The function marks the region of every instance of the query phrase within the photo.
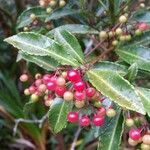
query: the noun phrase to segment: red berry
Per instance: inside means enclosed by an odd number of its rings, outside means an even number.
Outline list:
[[[45,74],[43,77],[43,81],[45,84],[49,82],[50,81],[50,77],[52,77],[48,74]]]
[[[94,116],[93,120],[93,124],[96,126],[102,126],[104,124],[105,120],[105,118],[103,117],[99,117],[101,116],[98,115]]]
[[[141,134],[139,129],[133,128],[129,131],[129,136],[131,139],[136,141],[140,139],[141,138]]]
[[[85,88],[85,83],[83,81],[79,81],[74,84],[74,89],[77,91],[83,91]]]
[[[74,93],[74,98],[77,100],[81,101],[86,99],[86,95],[85,91],[81,92],[77,91]]]
[[[47,89],[53,91],[55,90],[56,86],[55,82],[49,81],[47,84]]]
[[[66,91],[66,88],[65,87],[61,87],[57,86],[55,90],[55,92],[57,95],[62,97]]]
[[[85,127],[90,125],[90,120],[88,116],[85,116],[81,117],[80,121],[80,125]]]
[[[94,88],[90,87],[86,89],[86,95],[89,97],[93,97],[96,91]]]
[[[78,121],[79,116],[77,112],[69,112],[67,116],[67,120],[72,123],[74,123]]]
[[[51,76],[50,81],[55,82],[56,84],[57,78],[56,76],[55,76]]]
[[[105,116],[106,114],[106,109],[104,107],[100,107],[102,108],[98,109],[97,115],[100,116]]]
[[[36,92],[36,87],[34,86],[30,86],[29,89],[30,94],[32,94]]]
[[[67,79],[72,82],[76,82],[80,80],[80,75],[78,71],[76,70],[71,70],[67,72]]]
[[[142,31],[149,29],[149,25],[146,23],[143,22],[138,24],[138,29],[140,29]]]
[[[28,75],[26,74],[22,74],[19,79],[20,79],[21,82],[26,82],[28,79]]]

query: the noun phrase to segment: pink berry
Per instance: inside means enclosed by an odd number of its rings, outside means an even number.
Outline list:
[[[55,90],[55,92],[57,95],[62,97],[66,91],[66,88],[65,87],[61,87],[57,86]]]
[[[79,81],[74,84],[74,89],[77,91],[83,91],[85,88],[85,83],[83,81]]]
[[[100,107],[102,108],[98,109],[97,115],[100,116],[105,116],[106,114],[106,109],[104,107]]]
[[[133,128],[129,131],[129,137],[133,140],[137,141],[141,138],[141,134],[139,129]]]
[[[102,126],[104,124],[105,120],[105,118],[98,115],[94,116],[93,120],[93,124],[96,126]]]
[[[71,70],[67,72],[67,79],[72,82],[76,82],[80,80],[80,75],[78,71],[76,70]]]
[[[89,97],[93,97],[96,91],[94,88],[90,87],[86,89],[86,95]]]
[[[74,123],[78,121],[79,116],[77,112],[69,112],[67,116],[67,120],[72,123]]]
[[[56,84],[59,86],[64,86],[66,82],[64,78],[62,77],[58,77],[56,81]]]
[[[45,92],[47,88],[45,84],[41,84],[40,86],[39,84],[38,90],[41,92]]]
[[[19,79],[20,79],[21,82],[26,82],[28,79],[28,75],[26,74],[22,74]]]
[[[74,94],[74,98],[77,100],[81,101],[86,99],[86,95],[85,91],[79,92],[80,91],[76,91]]]
[[[35,85],[38,86],[42,84],[42,80],[41,79],[37,79],[35,82]]]
[[[50,81],[51,81],[56,83],[57,77],[55,76],[51,76]]]
[[[47,84],[47,89],[53,91],[55,90],[56,86],[55,82],[49,81]]]
[[[30,86],[29,89],[30,94],[34,94],[36,91],[36,87],[34,86]]]
[[[142,30],[140,31],[144,31],[148,29],[149,29],[149,25],[146,23],[143,22],[138,24],[138,29]]]
[[[85,127],[90,125],[90,120],[88,116],[82,116],[80,120],[80,125]]]

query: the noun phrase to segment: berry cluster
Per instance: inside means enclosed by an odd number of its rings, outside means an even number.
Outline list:
[[[106,110],[106,109],[103,105],[103,99],[101,94],[93,87],[92,87],[83,79],[82,74],[79,70],[70,70],[66,72],[57,72],[54,74],[46,74],[42,76],[41,74],[36,74],[34,83],[26,89],[24,90],[24,94],[26,95],[30,95],[31,97],[31,101],[36,102],[39,98],[43,98],[45,106],[51,106],[52,103],[55,98],[56,97],[60,97],[64,99],[65,101],[70,102],[70,101],[74,102],[75,108],[76,110],[77,108],[77,112],[70,112],[67,117],[67,118],[70,123],[74,123],[79,121],[81,126],[89,126],[90,124],[90,118],[92,117],[92,121],[93,125],[98,126],[100,126],[104,124],[106,115],[109,117],[113,117],[116,115],[116,111],[111,107]],[[86,114],[82,115],[84,116],[79,115],[80,111],[82,107],[92,107],[93,113],[95,114],[89,114],[92,116],[89,116]],[[24,74],[20,76],[20,81],[24,82],[28,80],[28,78],[27,74]]]

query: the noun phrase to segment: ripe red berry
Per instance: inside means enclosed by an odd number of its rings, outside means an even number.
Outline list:
[[[76,82],[80,80],[80,75],[78,71],[76,70],[71,70],[67,72],[67,79],[72,82]]]
[[[62,97],[66,91],[66,88],[65,87],[61,87],[57,86],[55,89],[55,92],[57,95]]]
[[[51,76],[50,79],[51,82],[55,82],[56,84],[57,78],[56,76]]]
[[[46,85],[50,80],[50,76],[51,77],[49,74],[45,74],[43,77],[43,81]]]
[[[67,116],[67,120],[72,123],[74,123],[78,121],[79,116],[77,112],[69,112]]]
[[[55,90],[56,86],[55,82],[49,81],[47,84],[47,89],[53,91]]]
[[[105,120],[105,118],[98,115],[94,116],[93,120],[93,124],[96,126],[102,126],[104,124]]]
[[[90,87],[86,89],[86,95],[89,97],[93,97],[96,91],[94,88]]]
[[[36,87],[34,86],[30,86],[29,89],[30,94],[32,94],[36,92]]]
[[[74,84],[74,89],[77,91],[83,91],[85,88],[85,83],[83,81],[79,81]]]
[[[105,116],[106,114],[106,109],[103,107],[102,107],[98,109],[97,115],[100,116]]]
[[[80,125],[85,127],[90,125],[90,120],[88,116],[82,116],[80,120]]]
[[[19,79],[20,79],[21,82],[26,82],[28,79],[28,75],[26,74],[22,74]]]
[[[86,99],[86,95],[85,91],[79,92],[80,91],[76,91],[74,94],[74,98],[77,100],[81,101]]]
[[[133,128],[129,131],[129,137],[132,139],[136,141],[140,139],[141,138],[141,134],[139,129]]]

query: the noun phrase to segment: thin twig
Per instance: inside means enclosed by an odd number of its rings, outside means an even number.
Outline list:
[[[81,126],[79,126],[76,133],[75,134],[73,142],[71,146],[70,150],[75,150],[76,143],[82,129],[81,130]]]
[[[13,134],[15,137],[19,123],[23,122],[24,123],[34,123],[39,124],[39,127],[40,129],[47,118],[48,117],[48,113],[46,113],[40,120],[36,119],[36,120],[25,119],[21,118],[15,120],[15,125],[13,129]]]

